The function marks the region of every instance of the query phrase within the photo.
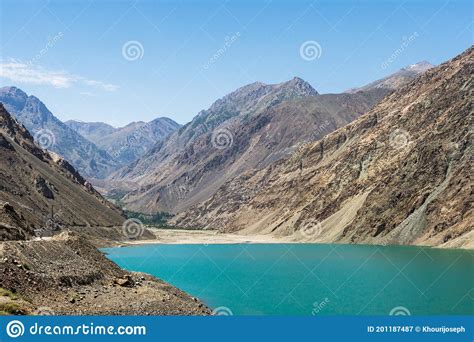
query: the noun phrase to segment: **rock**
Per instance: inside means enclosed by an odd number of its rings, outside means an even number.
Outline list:
[[[12,144],[7,140],[3,134],[0,134],[0,147],[4,148],[8,150],[12,150],[14,149]]]
[[[49,199],[54,199],[54,194],[50,187],[50,184],[42,177],[38,175],[35,179],[35,181],[34,181],[36,189],[40,194]]]
[[[116,284],[122,287],[133,287],[134,283],[132,277],[127,275],[123,278],[118,278],[114,280],[114,284]]]
[[[2,206],[3,210],[11,212],[14,212],[15,211],[13,206],[8,202],[4,202]]]

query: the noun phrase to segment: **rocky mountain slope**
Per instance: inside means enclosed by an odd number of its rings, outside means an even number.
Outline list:
[[[108,175],[119,166],[116,160],[109,154],[92,143],[70,128],[52,114],[44,104],[39,99],[34,96],[29,96],[21,90],[15,87],[4,87],[0,89],[0,101],[10,113],[16,117],[21,123],[25,125],[37,142],[46,149],[56,152],[63,157],[69,162],[87,178],[102,178]]]
[[[108,259],[85,239],[70,233],[63,233],[49,240],[0,242],[0,311],[6,307],[12,314],[45,315],[210,315],[210,310],[196,299],[162,281],[143,273],[131,273],[123,270]],[[6,290],[14,294],[10,300],[1,294]]]
[[[170,285],[149,275],[124,271],[98,251],[89,241],[120,233],[116,226],[121,226],[124,220],[120,211],[100,196],[88,182],[67,162],[56,154],[39,148],[26,128],[17,122],[0,103],[0,204],[0,295],[0,314],[31,315],[209,315],[212,311],[196,299]],[[66,230],[52,237],[33,238],[35,230],[41,228]],[[76,233],[68,231],[70,226]]]
[[[143,154],[158,142],[164,139],[179,128],[179,124],[168,118],[158,118],[149,122],[133,122],[124,127],[118,128],[99,122],[95,123],[82,122],[70,120],[64,123],[86,138],[94,143],[100,148],[106,151],[118,161],[122,166],[131,163]]]
[[[0,103],[0,181],[0,240],[11,239],[24,239],[32,236],[34,229],[43,228],[49,224],[51,218],[58,224],[65,226],[71,225],[98,226],[121,225],[124,220],[121,211],[107,201],[65,160],[52,152],[45,151],[36,145],[33,138],[26,128],[17,122]]]
[[[388,76],[370,83],[362,87],[358,88],[351,89],[346,92],[350,93],[354,93],[360,91],[365,91],[378,88],[389,89],[395,90],[409,83],[415,79],[419,75],[425,72],[434,66],[427,61],[423,61],[418,63],[410,65]]]
[[[369,109],[390,91],[383,89],[376,89],[355,94],[334,94],[320,95],[306,82],[297,77],[289,81],[279,84],[269,85],[257,82],[243,87],[217,101],[207,110],[201,112],[189,123],[173,134],[166,140],[158,144],[140,159],[115,174],[109,181],[109,189],[128,192],[121,200],[130,210],[152,213],[159,211],[178,212],[207,199],[226,181],[252,169],[260,169],[279,159],[287,157],[303,142],[315,140],[334,130],[350,122]]]
[[[474,48],[471,47],[461,55],[420,75],[412,82],[387,97],[373,109],[355,121],[315,142],[304,145],[295,152],[290,159],[272,164],[261,170],[250,171],[226,183],[205,203],[175,217],[174,224],[181,226],[217,229],[224,231],[241,231],[293,236],[295,240],[306,241],[387,244],[422,244],[453,247],[474,247],[472,167],[473,155],[473,80]]]

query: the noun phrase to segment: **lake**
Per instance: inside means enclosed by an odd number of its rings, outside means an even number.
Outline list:
[[[220,314],[249,315],[389,315],[470,315],[474,314],[474,250],[447,250],[408,246],[333,245],[309,244],[226,244],[190,245],[150,245],[102,249],[109,258],[125,269],[149,273],[197,297]]]

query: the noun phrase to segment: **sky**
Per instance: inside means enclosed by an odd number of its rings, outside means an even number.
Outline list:
[[[0,0],[0,86],[14,85],[41,99],[60,120],[102,121],[119,127],[133,121],[149,121],[157,117],[167,116],[182,124],[188,122],[201,110],[206,109],[217,99],[244,85],[258,81],[270,84],[286,81],[297,75],[307,81],[320,93],[335,93],[366,84],[414,63],[425,60],[437,65],[451,58],[473,45],[473,2],[465,0],[409,0],[403,1],[361,0],[305,1],[301,0],[181,1],[126,1],[98,0],[44,1]]]

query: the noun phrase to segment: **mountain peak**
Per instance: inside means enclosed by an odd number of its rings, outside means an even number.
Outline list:
[[[402,69],[402,70],[413,71],[418,73],[423,72],[435,66],[429,62],[425,60],[414,64],[412,64]]]
[[[16,87],[12,86],[8,86],[0,88],[0,99],[8,99],[8,101],[13,107],[18,108],[22,108],[26,102],[28,98],[28,95],[22,90]]]
[[[247,172],[224,182],[213,194],[199,204],[175,216],[170,223],[178,227],[209,228],[219,227],[220,232],[235,232],[253,227],[252,233],[271,233],[277,236],[290,236],[292,240],[330,243],[419,244],[448,247],[455,246],[472,246],[472,212],[467,204],[471,195],[469,186],[472,169],[472,149],[469,132],[472,104],[468,95],[471,89],[474,48],[416,78],[415,72],[405,72],[401,75],[412,74],[409,82],[393,82],[382,84],[384,88],[391,85],[403,85],[394,96],[387,96],[375,107],[348,125],[328,134],[321,140],[302,145],[286,160],[266,166],[258,171]],[[319,223],[320,234],[298,238],[297,232]],[[425,177],[408,177],[428,169],[430,174]],[[342,221],[341,216],[348,215],[349,207],[355,213]],[[310,120],[304,120],[301,127],[306,130]],[[257,144],[253,144],[251,152],[255,154]],[[343,105],[350,111],[357,107]],[[298,118],[292,116],[290,123]],[[290,126],[285,122],[285,130]],[[309,107],[305,102],[304,109]]]
[[[311,96],[318,95],[318,92],[306,81],[299,77],[295,77],[288,81],[281,83],[280,85],[296,90],[300,95]]]
[[[10,94],[19,96],[27,98],[25,97],[29,96],[22,90],[14,86],[7,86],[0,88],[0,92],[3,93],[10,93]]]
[[[293,77],[289,82],[296,83],[306,83],[306,81],[301,78],[297,76]]]

